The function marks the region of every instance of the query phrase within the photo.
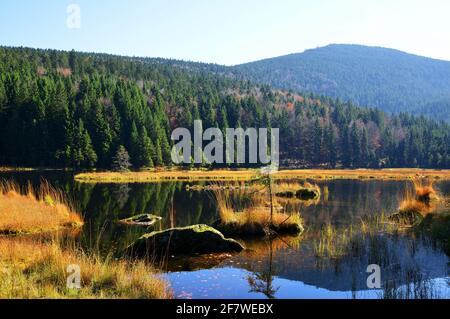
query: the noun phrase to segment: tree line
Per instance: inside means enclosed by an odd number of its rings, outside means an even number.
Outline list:
[[[392,116],[375,109],[362,108],[327,97],[281,90],[219,74],[215,65],[195,64],[163,59],[144,59],[98,54],[0,47],[0,165],[61,167],[110,169],[117,164],[118,155],[127,159],[134,168],[171,166],[172,130],[178,127],[193,128],[193,120],[202,120],[204,128],[217,127],[223,130],[229,127],[280,128],[280,146],[282,165],[292,167],[425,167],[450,168],[450,132],[448,124],[406,114]]]

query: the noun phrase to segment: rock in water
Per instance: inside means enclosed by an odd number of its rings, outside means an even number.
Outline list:
[[[149,214],[142,214],[134,216],[133,216],[129,218],[118,221],[123,224],[133,225],[142,226],[150,226],[154,224],[158,221],[162,220],[162,217]]]
[[[135,256],[145,256],[149,257],[153,256],[170,255],[188,255],[216,253],[235,252],[240,252],[245,248],[239,243],[232,239],[225,238],[221,232],[207,225],[194,225],[181,228],[174,228],[162,231],[154,232],[144,235],[126,249],[128,253]]]

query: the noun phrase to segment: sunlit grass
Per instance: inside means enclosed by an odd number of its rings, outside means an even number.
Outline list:
[[[419,201],[426,203],[430,203],[430,201],[439,199],[437,192],[434,188],[433,186],[433,182],[429,179],[413,178],[412,181],[414,186],[416,198]]]
[[[351,224],[345,227],[337,227],[329,223],[325,224],[320,230],[316,240],[314,242],[313,246],[316,257],[323,258],[338,259],[353,253],[359,249],[366,238],[373,237],[382,232],[385,233],[393,233],[398,231],[399,227],[389,222],[387,216],[383,213],[372,217],[362,218],[357,222]]]
[[[271,228],[288,228],[297,225],[301,226],[303,221],[300,216],[299,212],[291,214],[282,213],[283,208],[274,199],[272,208],[266,189],[258,187],[254,187],[249,189],[243,188],[236,191],[232,191],[225,189],[216,188],[213,192],[216,201],[219,214],[222,225],[229,225],[247,232],[252,233],[252,229]],[[235,202],[237,198],[247,201],[247,205],[241,209],[235,209]]]
[[[164,181],[246,181],[256,179],[258,176],[258,170],[214,170],[210,171],[200,170],[190,170],[186,171],[182,170],[168,170],[166,171],[156,170],[154,171],[124,172],[104,172],[82,173],[75,176],[75,179],[80,182],[93,183],[140,183]]]
[[[51,231],[66,227],[80,227],[83,223],[81,216],[71,208],[71,206],[65,199],[62,193],[53,188],[44,181],[38,191],[35,190],[30,186],[23,190],[13,183],[4,181],[0,183],[0,234],[12,234],[35,233]]]
[[[408,180],[415,176],[423,176],[432,179],[450,179],[450,170],[417,169],[405,168],[398,168],[394,169],[357,169],[353,170],[349,169],[332,169],[328,170],[324,169],[287,170],[281,170],[274,175],[278,179],[306,179],[321,180],[344,179],[371,180],[371,179],[380,180]]]
[[[174,170],[157,170],[133,172],[96,172],[82,173],[75,176],[76,180],[80,182],[91,183],[139,183],[165,181],[248,181],[257,179],[261,177],[260,170],[254,169],[226,170]],[[318,180],[349,179],[368,180],[372,179],[381,180],[407,180],[417,176],[423,176],[432,179],[450,179],[450,170],[414,169],[358,169],[354,170],[346,169],[329,169],[281,170],[273,175],[273,179],[309,179]]]
[[[132,298],[171,298],[172,296],[167,283],[161,278],[154,275],[154,270],[143,262],[134,261],[116,260],[109,258],[103,259],[94,255],[87,255],[80,249],[75,248],[67,249],[62,249],[56,241],[45,242],[30,238],[2,237],[0,241],[0,298]],[[79,265],[81,280],[81,289],[67,287],[68,265]]]

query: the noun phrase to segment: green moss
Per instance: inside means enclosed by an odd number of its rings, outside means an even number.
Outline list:
[[[149,214],[141,214],[139,215],[134,216],[124,219],[120,220],[119,222],[123,224],[133,225],[144,226],[150,226],[163,219],[162,218],[162,217]]]
[[[133,255],[145,257],[159,256],[163,256],[167,254],[174,255],[189,255],[214,253],[235,252],[241,252],[244,248],[242,245],[233,239],[225,238],[221,232],[207,225],[193,225],[186,227],[174,228],[166,230],[153,232],[144,235],[126,249],[126,253]]]

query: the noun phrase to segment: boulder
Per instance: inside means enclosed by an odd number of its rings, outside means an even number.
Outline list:
[[[162,231],[153,232],[145,235],[140,238],[126,249],[128,253],[135,256],[145,256],[149,257],[153,256],[170,255],[181,255],[185,256],[189,255],[219,253],[240,252],[245,248],[239,243],[232,239],[225,238],[221,232],[207,225],[195,225],[187,227],[175,228]]]

